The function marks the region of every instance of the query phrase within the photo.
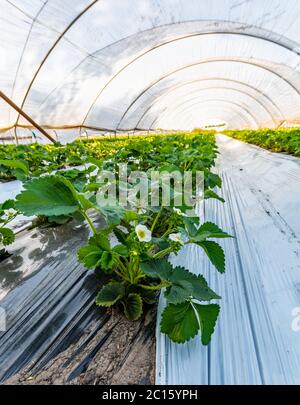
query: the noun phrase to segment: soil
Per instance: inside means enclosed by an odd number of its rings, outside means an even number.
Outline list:
[[[85,331],[79,340],[62,352],[40,369],[32,364],[6,381],[4,385],[107,385],[122,384],[126,385],[139,384],[151,385],[155,383],[155,331],[156,315],[155,310],[150,310],[141,321],[131,322],[125,319],[123,315],[114,311],[108,314],[105,322],[100,327]]]

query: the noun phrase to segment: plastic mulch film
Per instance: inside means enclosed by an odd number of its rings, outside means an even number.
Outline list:
[[[300,162],[298,158],[281,154],[276,154],[222,135],[217,136],[220,154],[216,165],[223,181],[222,194],[226,204],[210,199],[205,202],[205,219],[218,223],[223,229],[227,229],[236,238],[221,241],[226,257],[226,275],[218,275],[199,247],[186,246],[182,254],[174,258],[174,264],[183,266],[194,272],[203,274],[213,289],[222,296],[220,316],[209,346],[203,346],[199,338],[194,339],[182,345],[175,344],[159,331],[159,319],[157,331],[157,354],[156,371],[158,384],[183,385],[187,384],[206,385],[225,385],[300,384],[300,353],[298,324],[300,271],[299,250],[300,220]],[[164,309],[163,297],[161,298],[159,313]]]
[[[95,324],[99,329],[106,318],[104,312],[95,307],[94,302],[100,278],[93,273],[88,273],[77,263],[76,250],[88,235],[88,230],[73,223],[64,227],[39,230],[26,231],[19,233],[17,241],[10,252],[11,256],[0,263],[0,306],[6,317],[6,330],[0,332],[0,356],[1,360],[0,375],[0,381],[5,380],[24,367],[38,368],[42,366],[53,357],[81,337],[83,330],[95,320]]]

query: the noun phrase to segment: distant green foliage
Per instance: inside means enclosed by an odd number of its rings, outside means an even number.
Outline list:
[[[0,258],[6,252],[5,247],[11,244],[15,241],[15,235],[13,231],[8,227],[9,223],[14,220],[18,213],[15,206],[15,201],[11,200],[8,200],[1,204],[0,205]]]
[[[0,145],[0,181],[7,181],[15,179],[19,179],[23,181],[25,176],[30,177],[35,177],[45,173],[52,173],[53,171],[72,167],[88,163],[98,166],[102,164],[103,159],[113,158],[116,156],[124,158],[126,155],[135,155],[139,154],[139,149],[145,147],[144,154],[151,152],[151,142],[167,144],[168,135],[156,134],[132,137],[122,136],[84,139],[80,139],[66,145],[52,144],[41,145],[37,143],[26,145],[14,145],[12,144]],[[212,131],[194,131],[192,135],[208,139],[210,135],[215,133]],[[182,153],[196,154],[194,150],[182,151]],[[185,134],[172,135],[172,139],[175,139]],[[211,136],[211,143],[215,142],[213,136]],[[156,161],[157,156],[151,160]],[[172,156],[171,150],[168,156]],[[177,156],[173,156],[174,161]]]
[[[249,130],[240,130],[242,131],[234,130],[230,131],[228,130],[223,132],[224,134],[236,139],[246,142],[251,143],[264,148],[270,150],[274,152],[285,152],[293,155],[300,156],[300,128],[283,128],[275,130],[271,129]]]

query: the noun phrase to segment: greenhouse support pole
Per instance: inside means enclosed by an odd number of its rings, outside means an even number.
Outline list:
[[[54,143],[56,143],[55,139],[54,139],[38,124],[28,115],[20,108],[8,97],[1,91],[0,92],[0,97],[5,101],[13,108],[22,116],[29,122],[38,130],[49,140]]]

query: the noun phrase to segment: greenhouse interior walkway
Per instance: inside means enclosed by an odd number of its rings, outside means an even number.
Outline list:
[[[233,234],[237,238],[224,241],[227,264],[226,275],[216,274],[203,256],[202,251],[194,246],[175,260],[186,265],[195,273],[204,273],[213,289],[222,296],[221,313],[211,344],[204,348],[198,338],[187,344],[177,345],[170,342],[157,331],[157,382],[161,384],[300,384],[300,357],[299,332],[292,330],[293,309],[300,306],[300,159],[281,154],[277,154],[234,140],[223,135],[218,135],[219,150],[218,169],[223,179],[223,194],[226,204],[210,200],[205,206],[205,217],[216,222],[224,229]]]

